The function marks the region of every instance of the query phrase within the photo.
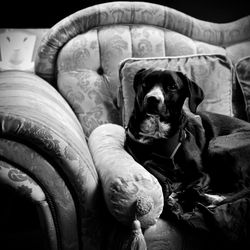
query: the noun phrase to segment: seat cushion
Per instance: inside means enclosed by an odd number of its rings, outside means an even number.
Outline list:
[[[142,68],[158,68],[179,71],[188,76],[191,80],[195,82],[203,89],[205,96],[203,101],[198,108],[199,111],[208,111],[234,116],[232,100],[232,88],[234,79],[233,76],[233,67],[231,61],[223,55],[212,54],[214,55],[196,55],[169,57],[147,58],[141,58],[137,59],[133,58],[128,58],[121,62],[120,69],[120,106],[122,107],[123,117],[123,125],[126,126],[133,108],[134,98],[133,79],[137,71]]]

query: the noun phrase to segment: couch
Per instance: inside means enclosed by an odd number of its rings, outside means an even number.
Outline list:
[[[220,65],[226,64],[231,78],[227,90],[227,103],[230,107],[228,114],[250,122],[250,72],[249,68],[250,46],[250,15],[233,22],[219,24],[202,21],[165,6],[143,2],[109,2],[80,10],[66,17],[48,30],[40,44],[35,60],[35,73],[12,71],[0,72],[0,120],[1,124],[0,135],[0,173],[1,185],[7,185],[25,198],[36,204],[47,244],[46,249],[121,249],[131,231],[131,219],[134,215],[134,205],[141,214],[141,224],[148,249],[206,249],[212,241],[182,229],[168,221],[161,219],[162,203],[161,189],[157,180],[135,163],[125,152],[120,152],[116,162],[120,166],[114,167],[114,159],[107,157],[113,154],[97,156],[98,145],[103,144],[108,148],[111,142],[106,140],[115,131],[117,143],[122,147],[126,114],[124,110],[124,100],[121,101],[122,62],[127,59],[140,58],[185,57],[196,56],[221,58]],[[129,164],[129,171],[133,172],[133,165],[136,170],[136,178],[128,181],[119,177],[119,181],[112,182],[113,177],[102,169],[103,161],[112,165],[112,174],[119,176],[119,172]],[[150,191],[155,200],[140,199]],[[216,92],[218,85],[214,85],[213,91]],[[151,206],[157,203],[153,212]],[[114,124],[115,130],[109,130]],[[222,94],[219,99],[224,99]]]

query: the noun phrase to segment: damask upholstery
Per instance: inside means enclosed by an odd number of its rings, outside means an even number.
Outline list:
[[[41,209],[46,204],[43,214],[48,234],[49,249],[118,249],[116,243],[121,243],[123,238],[128,236],[130,228],[122,225],[110,212],[105,201],[103,186],[106,182],[101,176],[101,170],[95,164],[89,149],[89,136],[95,128],[107,123],[122,125],[122,114],[117,96],[120,82],[119,75],[119,65],[125,58],[135,58],[215,54],[222,55],[232,62],[233,66],[244,57],[250,56],[250,16],[225,24],[219,24],[202,21],[165,6],[143,2],[124,2],[105,3],[80,10],[65,18],[49,29],[42,40],[36,56],[35,69],[36,75],[28,73],[15,71],[1,72],[0,77],[0,174],[6,180],[13,183],[10,173],[22,179],[25,184],[22,188],[34,200],[39,200]],[[159,219],[154,226],[148,228],[144,233],[148,249],[201,249],[196,237],[181,231],[169,222]],[[240,114],[244,117],[245,109],[244,94],[235,80],[232,99],[238,104],[233,111],[236,115]],[[119,126],[119,132],[124,133],[123,127]],[[36,186],[39,191],[32,193]]]
[[[94,128],[103,123],[112,122],[122,124],[119,109],[117,112],[117,91],[119,80],[118,72],[119,64],[124,58],[133,57],[178,56],[182,55],[218,53],[227,56],[234,64],[243,56],[249,55],[249,37],[250,17],[246,17],[228,24],[218,24],[201,21],[169,8],[154,4],[139,2],[114,2],[93,6],[79,11],[67,17],[50,29],[41,44],[36,63],[36,73],[53,84],[68,101],[79,119],[87,137]]]

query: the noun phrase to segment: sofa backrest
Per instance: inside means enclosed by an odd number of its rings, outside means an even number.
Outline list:
[[[131,57],[151,57],[174,56],[201,54],[221,54],[228,57],[233,64],[242,58],[250,55],[250,15],[230,23],[219,24],[202,21],[170,8],[156,4],[141,2],[111,2],[90,7],[79,11],[65,18],[50,29],[44,38],[38,52],[35,67],[36,73],[56,87],[67,100],[73,109],[81,123],[87,136],[91,133],[94,128],[103,123],[109,122],[122,124],[120,112],[117,101],[117,95],[119,83],[119,68],[121,60]]]

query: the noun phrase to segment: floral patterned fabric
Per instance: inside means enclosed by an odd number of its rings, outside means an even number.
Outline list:
[[[221,48],[230,48],[235,45],[247,41],[249,37],[250,16],[231,23],[223,24],[210,23],[193,18],[185,14],[165,6],[143,2],[112,2],[93,6],[79,11],[65,18],[51,28],[48,33],[44,38],[40,47],[36,63],[36,72],[48,80],[53,80],[57,61],[58,50],[73,38],[95,28],[101,29],[106,26],[111,25],[148,25],[167,30],[176,32],[183,35],[187,38],[190,38],[190,43],[194,42],[193,47],[199,50],[202,48],[204,54],[207,46],[207,50],[213,50],[213,54],[218,50],[222,51]],[[186,43],[181,43],[186,47],[188,47]],[[172,40],[171,44],[174,45],[176,43]],[[178,52],[178,47],[174,50]],[[199,46],[201,41],[203,44]]]
[[[121,88],[120,92],[123,114],[123,125],[127,126],[133,107],[135,93],[134,95],[133,82],[134,76],[139,69],[146,68],[158,68],[179,71],[186,75],[190,79],[199,85],[203,89],[205,97],[203,101],[198,108],[199,111],[208,111],[233,116],[232,99],[233,73],[233,67],[231,62],[226,57],[219,55],[191,55],[193,56],[151,58],[135,59],[126,59],[121,63],[120,74]],[[189,108],[187,104],[185,108]]]
[[[8,163],[1,160],[0,161],[0,182],[11,187],[14,189],[21,195],[32,201],[36,201],[38,202],[43,201],[46,199],[43,191],[37,183],[31,178],[29,176],[18,169],[13,167],[13,166]]]
[[[142,2],[113,2],[93,6],[79,11],[67,17],[50,29],[41,44],[36,61],[36,73],[56,87],[69,103],[77,116],[88,138],[93,129],[102,124],[111,122],[122,125],[121,112],[117,105],[117,96],[119,81],[118,71],[120,62],[126,58],[137,57],[150,57],[179,56],[197,54],[220,54],[229,57],[234,63],[240,50],[241,56],[249,54],[249,44],[250,16],[226,25],[204,22],[164,6]]]

